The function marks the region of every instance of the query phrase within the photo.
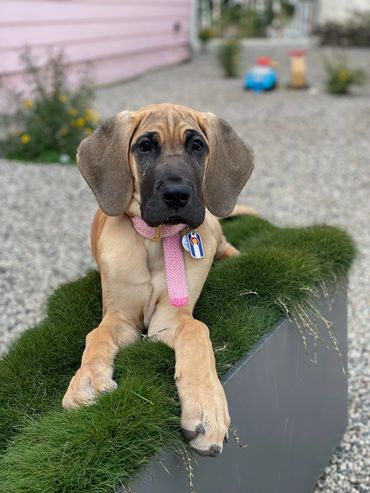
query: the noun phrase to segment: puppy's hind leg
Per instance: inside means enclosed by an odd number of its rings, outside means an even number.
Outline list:
[[[219,251],[216,256],[217,261],[218,260],[224,260],[228,258],[240,256],[242,254],[235,247],[225,240],[225,247],[221,250],[220,254]]]
[[[235,257],[240,255],[239,250],[229,243],[223,234],[222,235],[220,241],[219,241],[215,257],[216,260],[223,260],[231,257]],[[235,217],[239,216],[244,215],[258,216],[258,211],[251,207],[241,204],[237,204],[232,212],[228,217]]]
[[[218,243],[216,252],[215,256],[215,260],[224,260],[231,257],[235,257],[240,255],[240,254],[239,250],[229,243],[224,235],[221,233],[220,239]]]
[[[257,210],[250,206],[249,206],[242,204],[236,204],[233,211],[232,212],[228,217],[234,217],[244,215],[258,216],[259,214]]]

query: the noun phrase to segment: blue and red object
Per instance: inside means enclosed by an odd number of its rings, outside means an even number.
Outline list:
[[[277,86],[278,82],[277,72],[271,65],[272,60],[268,57],[259,57],[256,62],[255,66],[245,74],[244,81],[244,88],[256,92],[260,92],[269,91],[273,89]]]

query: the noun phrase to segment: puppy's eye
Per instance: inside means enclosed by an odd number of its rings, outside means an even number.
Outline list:
[[[152,145],[150,141],[149,140],[145,140],[140,143],[138,147],[139,147],[140,151],[144,153],[150,152],[152,149]]]
[[[192,147],[191,149],[198,152],[202,150],[204,146],[203,142],[199,139],[195,139],[192,143]]]

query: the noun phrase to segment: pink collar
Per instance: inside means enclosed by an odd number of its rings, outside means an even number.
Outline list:
[[[172,225],[161,225],[157,227],[151,227],[140,217],[130,217],[136,231],[139,234],[145,238],[154,240],[158,241],[164,238],[172,236],[178,233],[188,226],[184,224]]]
[[[184,224],[174,225],[161,225],[158,227],[150,227],[141,217],[130,217],[136,232],[145,238],[158,241],[162,240],[166,276],[168,293],[170,304],[176,307],[180,307],[186,305],[189,301],[184,258],[179,232],[188,226]]]

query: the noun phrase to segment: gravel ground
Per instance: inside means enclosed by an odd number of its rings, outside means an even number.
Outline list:
[[[370,231],[368,225],[370,214],[370,96],[369,86],[359,89],[350,97],[336,98],[322,92],[324,50],[310,47],[309,54],[310,81],[315,87],[314,91],[294,92],[282,89],[267,95],[254,95],[241,91],[241,81],[222,78],[211,54],[197,56],[192,62],[149,74],[121,85],[98,90],[97,107],[105,117],[123,109],[135,109],[145,104],[164,101],[176,102],[216,113],[228,120],[256,151],[256,169],[241,199],[259,210],[261,215],[280,225],[304,225],[323,222],[344,227],[355,239],[359,249],[358,258],[350,276],[349,287],[349,393],[350,421],[345,437],[315,489],[315,493],[370,493],[370,334],[368,330],[370,289]],[[0,270],[0,345],[2,349],[27,328],[42,318],[46,296],[60,283],[77,278],[93,265],[87,245],[88,227],[95,208],[94,199],[75,168],[50,165],[28,165],[0,160],[0,231],[1,247]],[[279,61],[283,82],[287,81],[289,45],[280,46],[275,44],[246,47],[244,55],[245,66],[250,66],[257,54],[269,54]],[[350,63],[370,70],[369,50],[351,50],[346,52]]]

